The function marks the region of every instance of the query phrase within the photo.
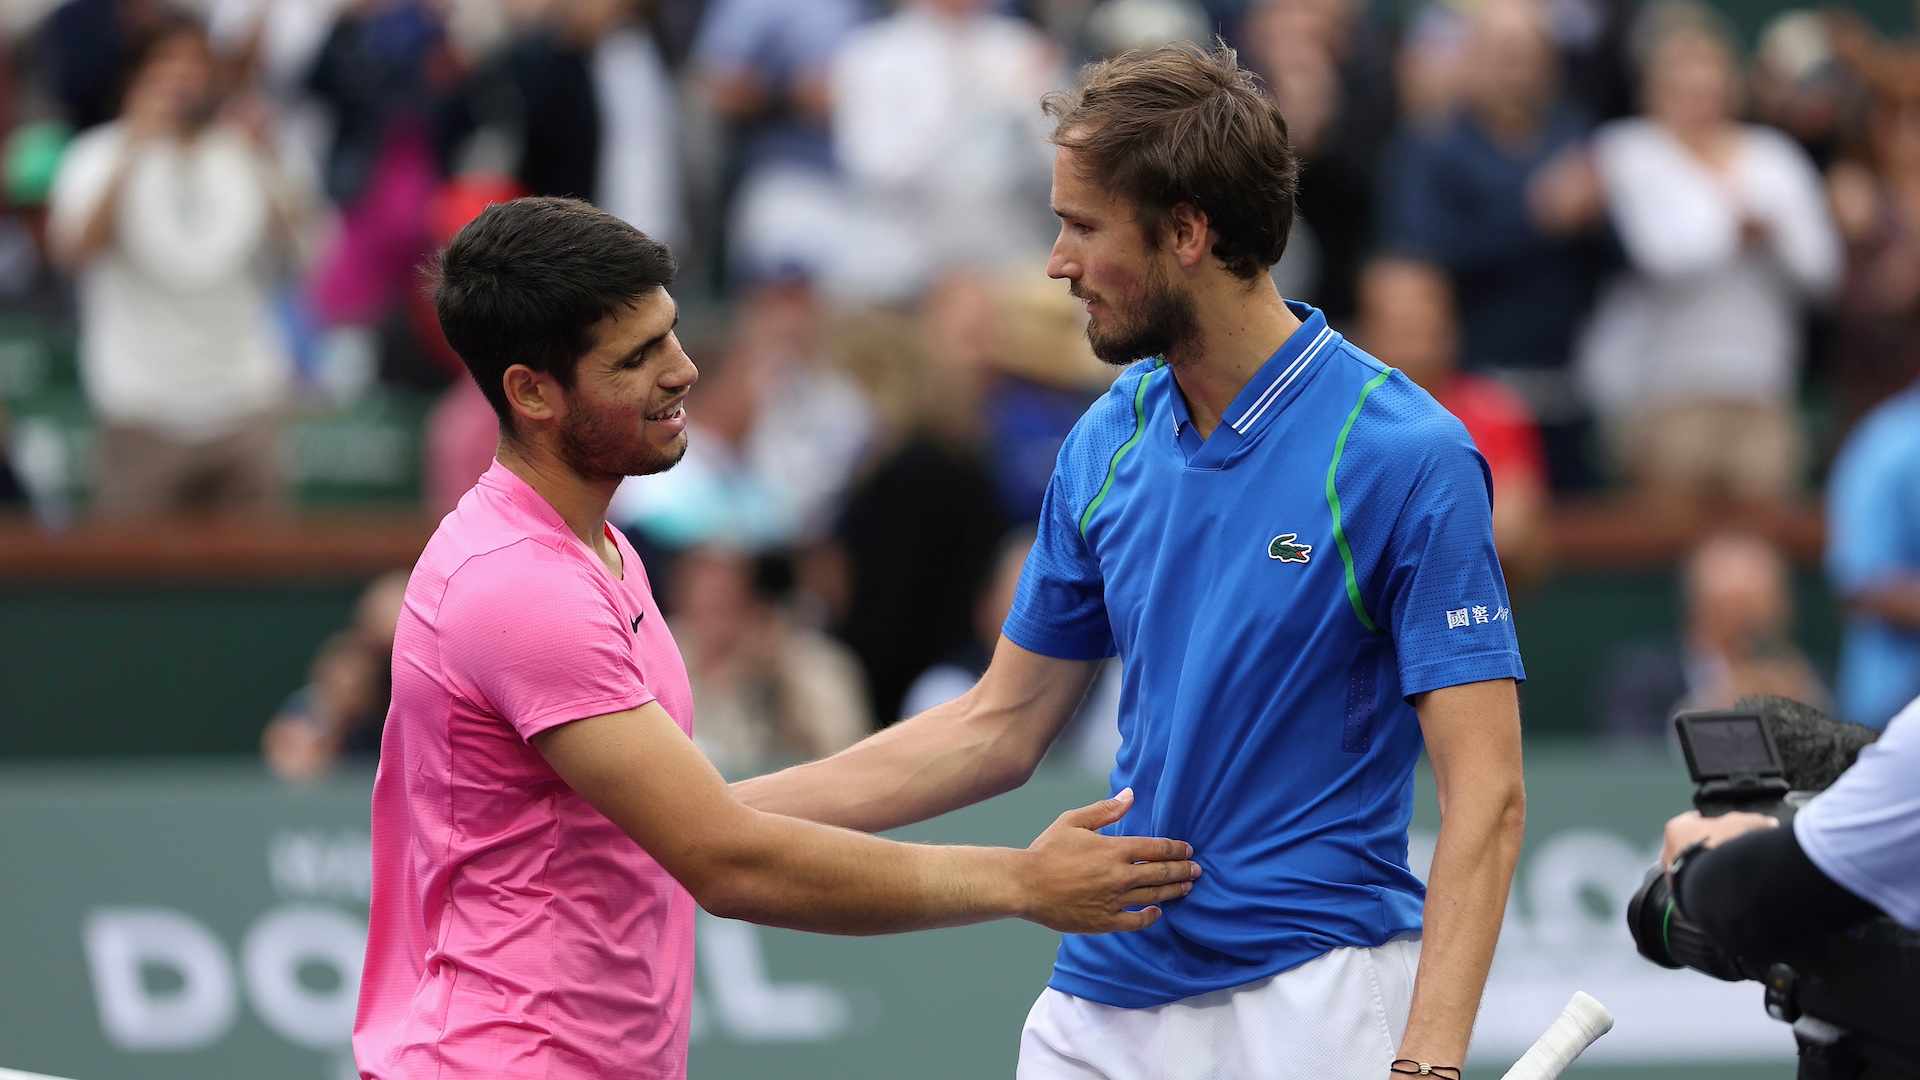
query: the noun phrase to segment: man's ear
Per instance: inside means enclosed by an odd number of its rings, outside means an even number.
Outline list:
[[[563,407],[559,385],[551,376],[540,373],[523,364],[515,364],[508,367],[501,377],[508,405],[517,418],[539,422],[551,421],[559,416]]]
[[[1193,269],[1212,253],[1214,239],[1207,215],[1191,202],[1178,202],[1169,210],[1167,221],[1168,247],[1183,268]]]

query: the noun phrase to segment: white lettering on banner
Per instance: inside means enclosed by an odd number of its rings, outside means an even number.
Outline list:
[[[331,833],[317,830],[289,830],[276,833],[270,841],[268,852],[269,873],[276,892],[287,898],[327,899],[367,902],[371,889],[371,855],[369,834],[344,831]]]
[[[86,915],[83,933],[102,1027],[113,1047],[127,1051],[201,1050],[227,1037],[238,1020],[239,991],[265,1026],[286,1041],[310,1050],[339,1051],[351,1033],[366,938],[365,920],[331,905],[296,903],[270,909],[247,929],[239,946],[238,980],[233,956],[211,929],[183,912],[156,907],[95,909]],[[824,983],[775,981],[769,973],[758,927],[701,915],[697,942],[702,993],[696,997],[693,1039],[716,1035],[744,1043],[821,1042],[844,1036],[855,1026],[854,996]],[[145,967],[163,967],[176,972],[182,983],[178,990],[154,991],[142,979]],[[324,988],[303,984],[301,971],[317,967],[327,970]]]
[[[1617,1018],[1616,1032],[1587,1053],[1598,1063],[1776,1062],[1792,1059],[1791,1031],[1764,1014],[1757,985],[1722,983],[1697,973],[1665,971],[1636,955],[1623,921],[1625,902],[1655,858],[1653,837],[1632,840],[1610,829],[1575,828],[1533,835],[1517,881],[1475,1032],[1475,1058],[1509,1062],[1529,1045],[1576,987],[1606,1002]],[[239,934],[237,949],[187,913],[157,907],[109,907],[84,912],[83,933],[96,1004],[108,1044],[122,1051],[176,1051],[208,1049],[235,1031],[242,997],[268,1030],[293,1045],[325,1051],[329,1080],[353,1075],[347,1050],[366,931],[359,903],[313,903],[303,899],[266,909]],[[855,974],[836,973],[833,981],[776,981],[761,928],[701,915],[697,935],[699,961],[692,1038],[754,1044],[827,1042],[887,1021],[884,1004],[871,1000]],[[277,836],[270,853],[274,882],[285,891],[305,895],[348,888],[348,878],[327,869],[348,846],[339,834],[290,832]],[[1416,831],[1410,837],[1411,866],[1424,880],[1431,863],[1435,834]],[[174,973],[180,985],[152,989],[142,974],[155,967]],[[328,976],[321,984],[302,982],[301,971]],[[1039,988],[1024,985],[1008,989],[1026,996]]]
[[[364,924],[337,909],[313,904],[279,908],[251,927],[241,949],[248,1001],[265,1024],[308,1049],[327,1050],[337,1048],[345,1032],[350,1032],[356,1007],[366,932]],[[303,960],[329,966],[335,974],[332,988],[318,991],[302,984],[300,977]]]
[[[1575,828],[1552,833],[1530,851],[1508,908],[1474,1032],[1473,1053],[1480,1060],[1510,1061],[1526,1050],[1575,989],[1583,989],[1607,1005],[1616,1018],[1614,1033],[1588,1050],[1582,1059],[1611,1064],[1781,1062],[1792,1060],[1794,1043],[1789,1027],[1766,1016],[1757,983],[1724,983],[1695,972],[1660,969],[1637,954],[1624,921],[1625,903],[1657,858],[1657,840],[1640,849],[1611,831]],[[1410,838],[1410,867],[1426,881],[1436,835],[1415,831]]]
[[[232,1025],[237,1009],[234,979],[223,946],[207,928],[182,913],[155,907],[94,908],[83,920],[83,940],[102,1028],[111,1045],[127,1051],[179,1050],[206,1045],[220,1037]],[[182,980],[178,990],[152,992],[143,981],[142,968],[149,966],[168,968]]]

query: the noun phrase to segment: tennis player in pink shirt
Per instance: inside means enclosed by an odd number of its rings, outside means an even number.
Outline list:
[[[1063,814],[1025,850],[904,844],[752,810],[740,803],[689,739],[695,710],[685,667],[632,546],[604,517],[619,481],[668,469],[685,453],[685,403],[699,373],[674,336],[673,259],[666,247],[581,201],[539,198],[493,205],[458,235],[439,260],[435,299],[443,329],[502,420],[497,461],[441,524],[412,571],[394,643],[392,700],[373,797],[373,880],[368,945],[353,1039],[359,1075],[370,1080],[571,1080],[686,1076],[695,904],[721,916],[826,933],[875,934],[1019,917],[1074,934],[1140,929],[1159,917],[1158,903],[1185,895],[1199,871],[1182,841],[1096,834],[1127,811],[1130,793]]]

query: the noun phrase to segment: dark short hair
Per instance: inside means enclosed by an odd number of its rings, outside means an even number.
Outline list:
[[[441,328],[504,424],[512,425],[501,377],[511,365],[522,364],[571,387],[578,362],[595,348],[594,327],[608,317],[633,306],[651,291],[671,284],[677,265],[669,248],[618,218],[578,199],[530,197],[491,205],[465,226],[428,266],[427,275]]]
[[[1776,695],[1755,695],[1741,698],[1735,705],[1736,710],[1758,712],[1781,758],[1783,772],[1790,786],[1796,791],[1822,791],[1852,766],[1861,750],[1878,739],[1880,733],[1871,728],[1833,718],[1811,705]]]
[[[1218,239],[1212,251],[1234,275],[1250,281],[1281,260],[1294,218],[1299,168],[1280,109],[1255,76],[1238,65],[1236,51],[1219,43],[1211,50],[1184,43],[1125,53],[1084,67],[1074,89],[1047,94],[1041,106],[1057,122],[1051,141],[1082,156],[1085,174],[1139,205],[1150,234],[1157,237],[1174,206],[1185,201],[1205,214]]]

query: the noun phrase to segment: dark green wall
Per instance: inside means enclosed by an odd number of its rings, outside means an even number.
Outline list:
[[[7,583],[0,592],[0,757],[254,753],[261,728],[289,693],[301,686],[313,651],[329,633],[345,624],[362,584],[356,582],[181,587],[106,584],[42,586]]]

